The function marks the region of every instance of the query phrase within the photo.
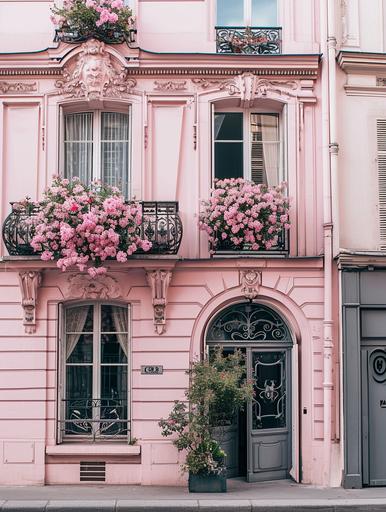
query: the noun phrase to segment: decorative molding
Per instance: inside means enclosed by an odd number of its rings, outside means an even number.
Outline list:
[[[154,90],[157,91],[164,91],[162,92],[169,91],[177,91],[186,90],[186,80],[182,81],[176,81],[170,80],[168,81],[163,81],[165,82],[158,81],[154,81]]]
[[[254,269],[249,269],[245,270],[239,270],[239,280],[241,287],[241,291],[246,299],[251,300],[255,299],[258,295],[260,290],[261,282],[261,271]]]
[[[0,94],[24,93],[35,92],[37,91],[37,82],[12,82],[0,81]]]
[[[66,67],[63,71],[63,79],[55,82],[57,93],[74,98],[84,97],[87,99],[97,99],[105,97],[116,97],[120,98],[131,93],[136,84],[136,80],[128,77],[128,71],[124,67],[115,65],[103,42],[92,39],[81,45],[82,50],[78,56],[76,62],[75,66],[71,71]]]
[[[38,294],[38,289],[42,281],[42,273],[38,271],[33,271],[29,270],[19,272],[19,282],[22,298],[21,304],[24,311],[24,317],[23,324],[25,327],[25,332],[28,334],[32,334],[36,332],[36,310]]]
[[[65,294],[67,298],[82,299],[115,299],[122,296],[120,286],[117,279],[109,275],[104,274],[92,277],[84,273],[77,273],[69,276],[67,282],[67,287]]]
[[[154,313],[154,319],[155,331],[161,336],[166,330],[166,315],[167,295],[168,289],[172,276],[172,271],[168,270],[158,269],[156,270],[146,271],[146,277],[152,293],[152,302]]]
[[[61,68],[32,68],[28,67],[20,68],[13,68],[10,67],[6,68],[0,68],[0,76],[57,76],[62,74]]]

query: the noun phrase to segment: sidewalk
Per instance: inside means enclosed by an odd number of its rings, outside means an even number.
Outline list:
[[[56,486],[34,487],[0,487],[0,511],[61,512],[79,511],[84,512],[197,512],[201,511],[212,512],[277,512],[318,510],[319,512],[386,511],[386,488],[371,488],[359,490],[326,489],[296,484],[290,481],[271,482],[251,484],[232,478],[228,482],[228,492],[224,494],[189,494],[186,487],[94,486]]]

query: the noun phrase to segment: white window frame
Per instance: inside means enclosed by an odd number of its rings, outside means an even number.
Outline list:
[[[93,140],[92,145],[93,149],[92,168],[92,175],[91,179],[101,180],[102,176],[101,161],[101,153],[102,139],[101,135],[102,121],[102,113],[119,113],[128,115],[129,136],[128,145],[128,183],[127,190],[122,190],[122,194],[129,199],[132,194],[132,173],[133,163],[132,159],[133,133],[132,128],[133,124],[132,117],[132,104],[127,104],[124,108],[106,104],[104,109],[94,109],[74,107],[62,107],[60,115],[61,118],[59,135],[60,139],[59,163],[59,167],[62,171],[61,173],[64,177],[65,167],[65,144],[64,140],[65,132],[65,116],[68,114],[92,113],[93,131]]]
[[[79,302],[71,302],[66,304],[60,303],[58,307],[58,377],[57,400],[57,444],[67,441],[72,441],[93,442],[102,440],[109,442],[119,441],[126,442],[131,439],[131,413],[132,409],[131,400],[131,376],[132,372],[131,349],[131,305],[113,301],[83,301]],[[94,435],[69,434],[65,434],[61,424],[66,418],[66,404],[64,400],[66,399],[66,370],[67,366],[66,355],[66,310],[78,306],[93,305],[93,337],[92,386],[93,394],[92,399],[99,399],[101,394],[101,368],[103,365],[100,360],[101,348],[101,307],[104,305],[126,307],[127,311],[128,330],[127,339],[127,363],[114,364],[113,366],[127,366],[127,435],[119,436],[96,436],[94,441]],[[93,419],[98,419],[95,415],[93,410]],[[90,363],[82,363],[86,366],[90,366]],[[77,366],[81,366],[81,363],[76,363]],[[97,367],[97,371],[93,370]]]
[[[221,107],[217,108],[215,104],[212,104],[212,181],[215,177],[215,143],[214,120],[215,114],[220,113],[243,113],[243,178],[247,180],[251,180],[251,151],[252,133],[250,128],[251,118],[251,114],[273,114],[278,116],[279,122],[279,165],[278,182],[287,181],[287,167],[285,159],[287,143],[286,136],[286,108],[279,112],[272,109],[254,108]],[[228,142],[241,142],[239,141],[225,141]]]
[[[244,15],[244,26],[247,27],[251,27],[252,25],[252,0],[244,0],[244,5],[243,9]],[[274,26],[279,26],[279,0],[277,0],[276,7],[276,25]],[[218,0],[216,0],[215,5],[216,10],[215,14],[216,26],[222,26],[217,23],[218,17]]]

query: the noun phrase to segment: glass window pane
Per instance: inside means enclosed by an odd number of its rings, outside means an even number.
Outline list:
[[[124,194],[128,194],[129,170],[129,114],[109,112],[104,112],[102,115],[101,140],[102,181],[108,185],[120,188]]]
[[[65,422],[64,433],[72,435],[87,435],[91,434],[92,428],[92,423],[87,419],[92,419],[92,366],[67,366],[66,371],[66,389],[65,412]]]
[[[66,339],[67,363],[92,363],[93,355],[93,334],[67,334]]]
[[[83,306],[77,306],[66,309],[66,333],[93,332],[93,305],[85,305]]]
[[[221,179],[228,178],[236,178],[243,177],[243,143],[237,143],[215,142],[215,178]]]
[[[277,0],[252,0],[252,26],[261,27],[273,27],[277,25]]]
[[[75,176],[79,177],[81,181],[87,184],[91,182],[92,176],[93,144],[93,113],[77,113],[75,114],[66,114],[64,117],[64,173],[65,177],[70,179]]]
[[[127,334],[101,334],[101,362],[104,364],[112,364],[116,363],[123,364],[127,363]]]
[[[101,418],[105,419],[101,425],[101,434],[110,436],[115,435],[127,435],[127,421],[128,417],[127,398],[127,366],[105,366],[101,368]]]
[[[244,18],[244,0],[217,0],[217,26],[244,26],[245,23]]]
[[[127,366],[101,366],[101,399],[127,399]]]
[[[111,305],[101,305],[101,332],[107,333],[112,332],[117,332],[128,333],[128,311],[126,307]]]
[[[71,400],[78,399],[85,399],[90,400],[92,397],[92,365],[86,365],[82,366],[66,366],[66,395],[67,399]]]
[[[236,140],[243,141],[243,113],[215,113],[214,124],[214,136],[215,140]]]
[[[251,114],[251,174],[252,180],[256,183],[264,183],[271,186],[279,184],[280,158],[279,123],[278,114],[261,115],[263,114]]]

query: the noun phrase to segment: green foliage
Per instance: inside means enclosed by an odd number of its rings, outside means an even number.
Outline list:
[[[189,405],[189,409],[185,402],[175,401],[174,406],[167,419],[162,419],[159,423],[163,436],[174,436],[173,443],[179,451],[186,450],[186,460],[182,467],[183,471],[188,471],[193,474],[218,474],[224,470],[224,459],[226,454],[221,448],[218,441],[214,439],[214,428],[231,424],[234,417],[253,396],[253,385],[245,379],[244,355],[238,350],[224,357],[222,347],[216,347],[209,358],[193,363],[188,373],[190,377],[189,389],[185,392]]]

